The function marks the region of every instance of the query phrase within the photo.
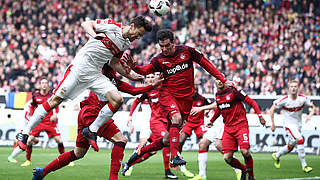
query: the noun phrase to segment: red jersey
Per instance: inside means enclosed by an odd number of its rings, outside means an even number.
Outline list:
[[[217,108],[214,115],[211,120],[211,122],[218,118],[220,114],[222,115],[225,126],[233,126],[237,125],[241,123],[247,123],[246,112],[244,104],[241,102],[244,102],[252,106],[257,114],[261,117],[261,112],[256,102],[253,100],[248,96],[246,94],[243,90],[239,91],[234,88],[228,88],[222,91],[218,91],[216,94],[216,98]]]
[[[202,53],[190,47],[182,45],[178,45],[180,46],[175,46],[175,53],[171,56],[165,56],[161,53],[152,59],[150,65],[140,67],[138,66],[134,69],[137,73],[145,75],[155,72],[163,72],[164,80],[160,89],[160,91],[166,91],[173,95],[174,97],[179,98],[191,97],[194,93],[194,67],[193,62],[197,63],[205,69],[209,73],[223,82],[227,80],[222,73],[217,70],[214,65],[211,64],[209,60],[204,57]]]
[[[209,105],[210,104],[206,98],[202,96],[198,93],[196,92],[194,96],[193,97],[193,102],[192,107],[198,107],[206,105]],[[193,116],[189,115],[187,121],[195,124],[202,123],[203,125],[204,121],[204,111],[202,111]]]
[[[159,100],[159,95],[160,91],[155,89],[143,94],[142,95],[141,97],[136,99],[133,103],[130,109],[130,114],[129,114],[131,117],[135,109],[140,102],[144,102],[147,99],[151,109],[151,120],[161,120],[166,122],[168,121],[163,112],[160,105]]]
[[[31,116],[36,108],[38,107],[38,105],[43,103],[47,101],[53,94],[51,91],[44,95],[41,94],[40,91],[37,91],[32,94],[32,100],[30,108],[30,112],[29,115]],[[50,121],[51,116],[53,115],[53,111],[50,111],[44,118],[41,122],[47,125],[55,125],[58,123],[55,121]],[[59,107],[58,105],[55,109],[56,112],[54,113],[58,113],[59,109]]]

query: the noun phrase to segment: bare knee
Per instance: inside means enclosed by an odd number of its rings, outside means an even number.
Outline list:
[[[178,124],[180,126],[182,123],[182,118],[180,113],[175,113],[172,117],[172,121],[171,119],[172,123],[173,124]]]
[[[74,149],[74,153],[77,159],[80,159],[84,157],[88,149],[84,148],[77,147]]]
[[[240,150],[244,158],[247,158],[251,156],[249,150],[247,149],[242,149]]]
[[[215,145],[216,149],[220,152],[222,152],[222,141],[220,139],[216,139]]]
[[[122,104],[123,102],[123,98],[120,93],[119,91],[115,90],[111,91],[109,91],[106,95],[106,96],[108,100],[114,108],[118,109]]]
[[[206,151],[204,150],[208,150],[208,148],[210,144],[211,143],[207,143],[205,139],[202,139],[199,143],[199,150]]]
[[[163,144],[163,145],[167,147],[168,146],[170,146],[170,141],[168,132],[163,138],[162,140]]]
[[[111,139],[111,141],[115,143],[120,142],[124,143],[125,145],[128,141],[127,138],[120,132],[116,133]]]
[[[230,164],[233,158],[233,154],[227,153],[228,154],[224,154],[224,159],[226,163]]]

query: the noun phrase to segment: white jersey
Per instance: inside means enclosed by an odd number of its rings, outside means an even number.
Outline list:
[[[312,101],[308,98],[305,96],[301,94],[299,94],[295,100],[292,99],[288,96],[283,97],[276,100],[273,103],[276,108],[282,108],[283,110],[283,116],[284,126],[287,127],[293,125],[300,127],[302,124],[302,116],[303,108],[306,106],[310,106],[312,105]]]
[[[71,63],[79,70],[85,72],[99,71],[100,73],[105,63],[109,64],[112,58],[112,57],[116,57],[121,58],[124,51],[128,49],[130,43],[129,39],[124,39],[122,35],[122,24],[114,22],[112,19],[108,19],[102,20],[98,19],[96,22],[96,27],[95,31],[100,33],[104,33],[106,37],[102,40],[97,40],[91,37],[88,41],[80,50],[76,55],[74,61]]]

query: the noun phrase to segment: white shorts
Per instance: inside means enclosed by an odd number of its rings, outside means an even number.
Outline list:
[[[152,132],[151,133],[150,126],[150,118],[146,118],[142,120],[143,123],[141,124],[140,129],[140,138],[149,138]]]
[[[215,142],[217,138],[218,139],[222,139],[222,137],[224,129],[224,125],[221,117],[220,117],[213,123],[213,127],[209,128],[207,128],[207,132],[204,134],[204,138],[208,139],[211,143]]]
[[[289,144],[291,145],[295,145],[295,143],[297,140],[302,138],[301,129],[302,128],[296,125],[291,124],[287,124],[285,128],[289,135]]]
[[[64,77],[60,82],[57,88],[55,89],[54,94],[64,99],[69,99],[73,100],[75,98],[82,92],[86,89],[88,89],[93,92],[100,97],[105,97],[106,93],[110,91],[115,90],[117,89],[115,85],[110,81],[110,79],[103,75],[101,72],[97,71],[83,71],[79,70],[76,66],[71,65],[70,64],[64,74]]]

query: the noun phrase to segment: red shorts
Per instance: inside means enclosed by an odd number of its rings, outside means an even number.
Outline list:
[[[173,115],[177,113],[180,113],[183,121],[187,119],[192,107],[193,100],[192,97],[188,98],[178,99],[173,96],[169,93],[164,91],[161,91],[159,99],[160,104],[167,118],[168,118],[171,120]]]
[[[98,114],[97,115],[93,115],[90,111],[90,113],[84,109],[83,109],[79,112],[78,119],[78,133],[76,141],[76,147],[80,147],[88,149],[90,145],[87,139],[83,136],[82,131],[82,130],[90,125],[96,118]],[[103,137],[108,140],[111,140],[112,137],[119,132],[120,132],[119,128],[115,125],[113,119],[111,119],[101,127],[99,129],[97,133],[98,136]]]
[[[150,122],[150,129],[152,132],[151,136],[150,137],[151,141],[153,141],[160,138],[164,137],[165,133],[169,131],[169,128],[171,123],[170,123],[165,120],[157,120],[159,119],[155,120],[151,119]]]
[[[58,129],[56,124],[52,125],[48,125],[42,123],[38,124],[31,132],[30,135],[33,136],[38,137],[41,132],[44,131],[47,133],[49,138],[56,137],[54,136],[59,136],[60,134],[59,130]]]
[[[200,139],[206,131],[204,124],[205,123],[195,123],[189,122],[187,121],[183,128],[181,132],[183,132],[189,136],[190,137],[192,133],[192,129],[194,131],[198,139]]]
[[[224,130],[222,138],[222,149],[223,153],[233,152],[238,150],[238,146],[240,146],[240,149],[248,149],[250,148],[249,137],[249,128],[247,123],[243,123],[245,124],[241,124],[234,126],[224,127]]]

